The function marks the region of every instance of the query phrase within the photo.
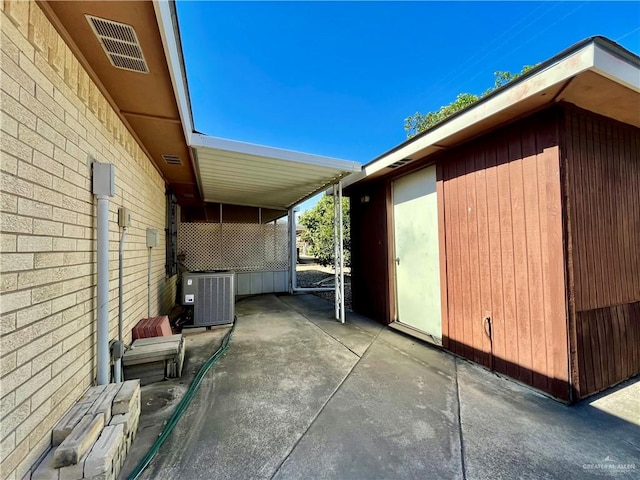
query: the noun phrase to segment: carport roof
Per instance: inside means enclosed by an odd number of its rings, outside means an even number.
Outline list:
[[[362,170],[360,163],[277,148],[258,145],[204,135],[194,131],[192,115],[181,47],[177,17],[174,2],[158,1],[154,4],[164,46],[165,54],[186,139],[190,150],[201,199],[210,202],[249,206],[283,210],[291,208],[350,174]]]
[[[355,162],[236,141],[193,133],[190,138],[190,143],[203,199],[206,201],[278,209],[288,209],[333,184],[351,173],[360,171],[361,165]]]

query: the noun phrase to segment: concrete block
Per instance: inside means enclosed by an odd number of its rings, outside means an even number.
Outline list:
[[[140,402],[140,382],[137,380],[128,380],[124,382],[115,396],[112,403],[112,415],[124,414],[132,410],[135,404]]]
[[[59,472],[54,466],[54,450],[50,450],[49,452],[35,470],[32,474],[31,479],[34,480],[59,480]]]
[[[84,464],[89,453],[86,453],[79,461],[77,464],[67,466],[59,468],[59,480],[82,480],[84,477]]]
[[[123,366],[152,362],[158,360],[172,359],[179,353],[181,345],[181,341],[177,340],[176,341],[142,345],[138,346],[137,341],[132,345],[132,348],[127,351],[123,357]]]
[[[54,457],[54,466],[57,468],[77,464],[86,452],[90,450],[92,446],[98,438],[104,426],[104,415],[99,414],[94,417],[88,416],[83,417],[66,438],[55,450]]]
[[[62,418],[54,428],[52,434],[52,445],[55,447],[61,444],[86,414],[93,403],[85,401],[74,404],[64,417]]]
[[[105,385],[105,388],[97,398],[89,409],[87,414],[91,415],[104,414],[104,421],[105,425],[109,424],[112,414],[112,404],[114,399],[120,388],[120,384],[113,383],[111,384]]]
[[[87,477],[86,476],[87,480],[113,480],[115,479],[115,475],[111,472],[108,474],[102,474],[95,476],[91,477]]]
[[[85,477],[92,477],[104,474],[112,473],[114,460],[123,441],[123,425],[119,424],[105,427],[99,438],[95,443],[85,462],[84,471]]]
[[[100,385],[98,386],[91,387],[87,389],[87,390],[79,400],[79,402],[83,402],[87,401],[92,403],[102,394],[106,387],[106,385]]]
[[[132,346],[136,347],[140,346],[167,343],[180,343],[183,338],[182,334],[174,334],[174,335],[154,337],[142,338],[135,340]]]
[[[122,424],[124,428],[124,434],[127,435],[132,431],[134,426],[137,422],[140,414],[140,407],[138,402],[134,402],[134,405],[132,406],[130,411],[123,414],[113,415],[110,421],[109,425],[115,425]]]

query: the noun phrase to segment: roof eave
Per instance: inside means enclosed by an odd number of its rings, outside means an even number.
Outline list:
[[[402,143],[365,165],[362,171],[351,175],[342,182],[347,187],[362,181],[374,174],[400,160],[413,157],[418,153],[430,147],[431,151],[427,156],[448,148],[438,145],[455,134],[459,134],[490,120],[498,114],[514,107],[554,86],[565,84],[573,78],[586,71],[594,71],[610,79],[640,92],[640,59],[604,37],[592,37],[575,45],[538,66],[512,82],[498,89],[474,104],[458,112],[439,124]],[[547,105],[552,104],[555,100],[552,96],[545,100]],[[537,107],[544,106],[545,102],[539,102]]]

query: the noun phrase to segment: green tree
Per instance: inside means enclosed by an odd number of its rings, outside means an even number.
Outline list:
[[[488,89],[480,96],[468,93],[462,93],[457,96],[456,100],[449,104],[441,107],[439,110],[430,112],[423,114],[419,112],[409,116],[405,120],[404,128],[407,133],[407,137],[410,138],[421,132],[433,127],[455,113],[471,105],[480,99],[488,95],[495,90],[526,73],[534,67],[533,65],[527,65],[518,73],[514,74],[507,71],[498,71],[494,73],[494,85]]]
[[[317,260],[322,265],[332,265],[334,262],[334,229],[333,225],[334,203],[333,197],[324,195],[315,206],[301,215],[298,220],[306,229],[302,234],[302,239],[310,244],[310,252]],[[344,264],[349,267],[351,258],[350,251],[351,247],[350,232],[350,207],[348,198],[343,198],[342,203],[344,242],[343,240],[344,256]]]

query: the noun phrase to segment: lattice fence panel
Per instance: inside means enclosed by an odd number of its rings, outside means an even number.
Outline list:
[[[288,224],[280,222],[274,225],[275,229],[274,236],[275,234],[275,242],[274,248],[275,252],[274,257],[277,265],[284,265],[283,269],[289,268],[289,261],[288,257],[289,245],[289,239]]]
[[[190,271],[222,269],[221,262],[220,245],[221,229],[219,224],[201,223],[180,223],[178,230],[178,253],[185,255],[184,266]]]
[[[178,243],[179,253],[185,255],[184,265],[189,271],[205,270],[228,269],[236,271],[275,271],[288,269],[288,232],[287,223],[251,224],[180,223],[178,234]]]

